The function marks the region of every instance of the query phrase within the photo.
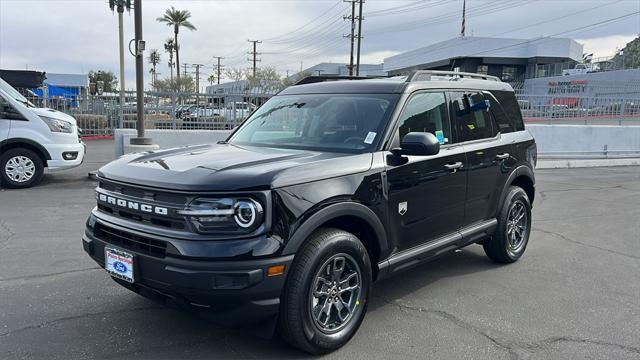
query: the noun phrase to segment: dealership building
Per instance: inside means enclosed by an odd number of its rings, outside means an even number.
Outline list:
[[[510,82],[547,75],[539,73],[547,68],[538,65],[572,62],[576,63],[582,61],[583,55],[583,46],[574,40],[565,38],[514,39],[510,38],[471,37],[458,37],[403,53],[384,59],[384,71],[391,75],[405,74],[413,70],[440,70],[470,72],[491,75]]]

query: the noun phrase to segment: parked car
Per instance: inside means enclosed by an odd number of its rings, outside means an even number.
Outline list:
[[[322,82],[288,87],[253,113],[225,142],[126,155],[98,170],[97,205],[90,214],[82,242],[85,251],[120,285],[145,296],[174,301],[184,306],[210,311],[218,322],[237,324],[266,322],[276,325],[286,342],[309,353],[325,353],[341,347],[356,333],[367,311],[373,283],[460,248],[480,243],[489,258],[498,263],[514,263],[525,253],[531,229],[531,207],[534,200],[534,170],[537,154],[535,141],[525,128],[512,87],[491,76],[462,73],[420,71],[412,76],[387,79]]]
[[[45,167],[52,171],[67,169],[80,165],[84,159],[85,151],[84,145],[79,138],[79,131],[76,120],[71,116],[53,109],[43,108],[38,108],[7,83],[0,77],[0,187],[19,188],[26,188],[36,185],[42,178]]]
[[[245,102],[231,102],[226,104],[225,109],[225,116],[229,118],[236,119],[243,119],[249,116],[252,112],[256,110],[257,106],[251,103]]]
[[[597,72],[601,70],[598,64],[588,63],[579,63],[581,64],[576,64],[576,66],[572,69],[567,69],[563,70],[562,74],[563,76],[574,75],[584,74]]]

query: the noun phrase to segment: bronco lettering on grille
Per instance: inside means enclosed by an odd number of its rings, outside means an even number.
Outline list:
[[[127,200],[118,198],[104,194],[96,193],[97,200],[108,204],[113,205],[120,207],[138,211],[160,215],[168,215],[168,208],[164,207],[156,206],[151,205]]]

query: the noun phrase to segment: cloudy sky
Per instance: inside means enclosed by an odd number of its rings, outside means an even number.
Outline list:
[[[162,49],[164,41],[172,35],[171,28],[154,20],[170,6],[191,11],[191,20],[198,31],[180,30],[181,63],[208,65],[202,69],[204,79],[213,71],[214,56],[223,56],[226,67],[248,67],[249,39],[263,40],[258,46],[262,66],[272,66],[282,73],[297,71],[323,61],[348,62],[349,42],[341,35],[349,33],[349,24],[341,18],[350,13],[350,4],[340,0],[172,0],[143,0],[144,38],[147,42],[147,49]],[[97,69],[118,72],[117,15],[108,10],[108,0],[0,0],[0,69],[28,69],[50,72],[83,73]],[[611,55],[640,33],[640,14],[617,18],[640,11],[640,0],[467,0],[467,36],[487,36],[527,38],[555,35],[574,38],[584,45],[585,52],[595,52],[595,57]],[[463,0],[367,0],[364,5],[362,63],[382,63],[385,57],[459,36]],[[134,87],[134,58],[126,54],[127,87]],[[133,37],[133,13],[125,14],[125,43]],[[160,77],[169,76],[168,55],[162,51],[162,62],[159,69]]]

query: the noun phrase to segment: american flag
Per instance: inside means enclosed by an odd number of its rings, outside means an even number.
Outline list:
[[[463,0],[463,14],[462,19],[461,36],[463,37],[465,36],[465,32],[466,28],[465,24],[466,12],[466,0]]]

